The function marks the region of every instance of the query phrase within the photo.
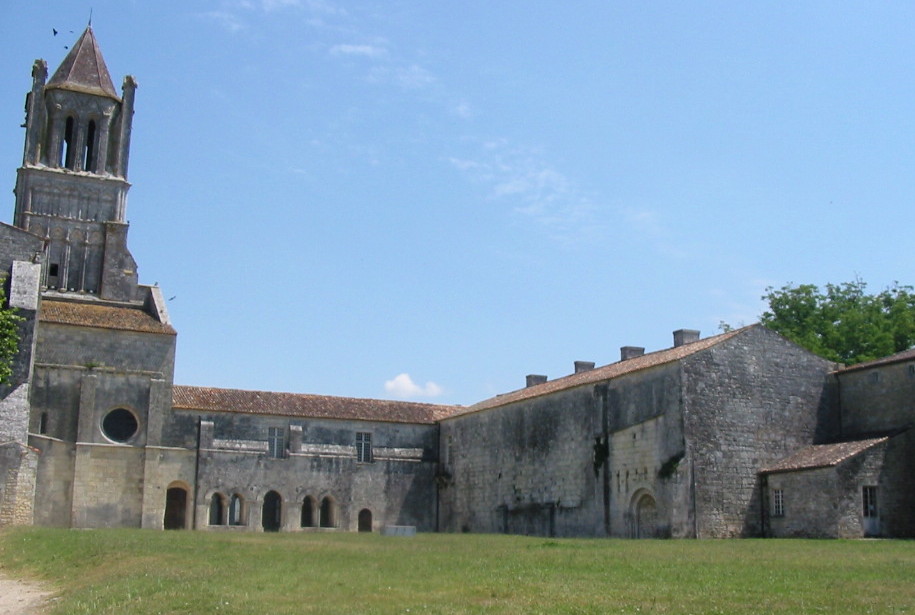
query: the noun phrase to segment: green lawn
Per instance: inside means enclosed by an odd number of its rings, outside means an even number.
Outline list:
[[[348,533],[250,534],[124,530],[61,530],[20,528],[0,531],[0,567],[49,582],[62,593],[52,613],[121,614],[194,613],[268,614],[285,613],[633,613],[915,613],[915,541],[798,541],[792,540],[640,541],[552,539],[508,536],[427,534],[409,538]]]

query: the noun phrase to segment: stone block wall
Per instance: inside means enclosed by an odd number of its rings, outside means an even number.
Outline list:
[[[33,521],[33,510],[36,482],[36,473],[38,462],[38,452],[30,448],[15,442],[0,444],[0,527],[10,525],[31,525]]]
[[[144,449],[125,445],[76,444],[71,521],[71,526],[76,528],[141,527],[144,475]]]
[[[685,435],[687,444],[685,461],[694,471],[696,537],[762,536],[761,486],[758,471],[812,443],[826,440],[838,432],[835,393],[827,376],[835,366],[760,326],[754,326],[719,344],[683,360],[684,381],[683,398]]]
[[[844,436],[882,432],[915,426],[915,358],[913,360],[839,372],[838,377],[840,383],[842,414],[842,431]]]
[[[35,501],[34,521],[36,525],[58,527],[70,527],[73,507],[73,490],[75,451],[75,443],[33,434],[30,438],[30,444],[40,452],[40,464],[38,465]]]
[[[446,420],[441,425],[440,529],[444,531],[500,532],[541,535],[572,536],[603,535],[604,528],[600,488],[594,469],[596,439],[601,435],[601,402],[592,384]]]
[[[174,415],[195,415],[200,425],[200,445],[194,513],[196,527],[217,530],[231,530],[223,523],[211,524],[209,507],[215,494],[227,504],[233,495],[239,495],[244,503],[243,526],[256,531],[263,530],[263,509],[266,496],[271,492],[279,495],[282,531],[312,530],[303,526],[302,507],[308,497],[317,505],[327,497],[333,502],[333,528],[352,531],[357,530],[360,511],[370,511],[374,530],[386,525],[411,525],[422,531],[433,531],[435,527],[435,483],[437,426],[361,421],[313,419],[227,413],[204,415],[181,411]],[[371,433],[373,458],[371,462],[359,462],[356,451],[356,433]],[[283,453],[278,457],[271,456],[268,434],[270,428],[279,429],[285,438]]]

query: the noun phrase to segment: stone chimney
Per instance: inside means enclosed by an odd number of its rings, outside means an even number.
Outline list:
[[[621,361],[626,361],[626,360],[642,356],[644,355],[645,347],[627,346],[620,347]]]
[[[547,376],[545,375],[530,374],[526,376],[526,387],[530,387],[545,383],[547,382]]]
[[[576,374],[593,370],[595,367],[595,362],[583,361],[574,361],[574,373]]]
[[[674,342],[674,347],[679,347],[689,343],[695,342],[700,339],[700,331],[688,329],[681,329],[673,332]]]

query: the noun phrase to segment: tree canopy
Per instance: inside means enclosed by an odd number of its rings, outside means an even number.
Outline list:
[[[909,349],[915,344],[915,295],[911,286],[896,284],[876,294],[867,294],[865,281],[857,280],[840,284],[827,284],[823,290],[812,284],[786,285],[777,289],[770,286],[763,297],[769,307],[761,316],[761,323],[811,351],[825,358],[848,365],[876,359]]]

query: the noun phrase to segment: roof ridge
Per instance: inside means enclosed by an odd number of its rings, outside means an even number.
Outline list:
[[[617,377],[637,371],[665,364],[682,359],[713,346],[761,325],[756,323],[750,325],[680,345],[654,351],[639,356],[610,363],[587,371],[570,374],[539,384],[514,390],[508,393],[500,394],[464,408],[464,411],[453,415],[464,414],[485,410],[567,389]]]
[[[273,391],[254,389],[249,389],[203,386],[199,385],[182,385],[174,384],[173,389],[209,391],[219,391],[229,393],[249,394],[275,396],[286,396],[306,398],[330,398],[334,399],[397,404],[405,404],[443,408],[461,407],[453,404],[438,404],[427,402],[420,402],[405,400],[396,400],[361,397],[330,395],[315,393],[294,392],[288,391]]]

